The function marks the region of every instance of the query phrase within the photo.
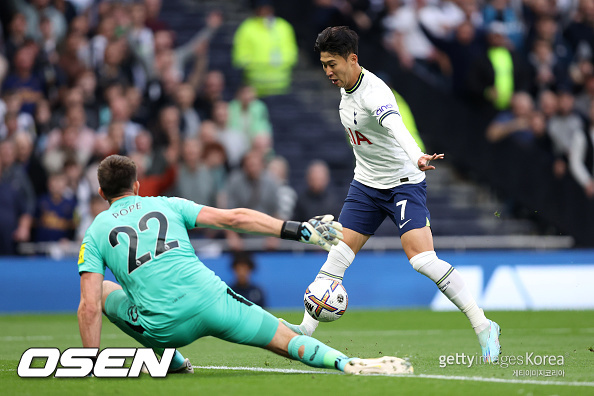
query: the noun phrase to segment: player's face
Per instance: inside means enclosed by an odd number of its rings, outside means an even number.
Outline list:
[[[332,54],[328,52],[321,52],[320,59],[324,70],[327,77],[331,80],[332,84],[340,88],[349,88],[355,83],[358,76],[353,77],[353,71],[357,63],[356,56],[355,54],[350,54],[346,59],[337,54]]]

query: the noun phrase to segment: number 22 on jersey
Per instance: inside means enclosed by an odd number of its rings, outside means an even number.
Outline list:
[[[141,233],[149,229],[148,224],[150,219],[157,219],[159,224],[158,236],[156,242],[154,258],[172,249],[179,247],[179,243],[177,240],[166,242],[166,237],[168,226],[168,221],[166,216],[160,212],[153,211],[146,214],[139,220],[138,227],[140,234],[132,227],[128,226],[119,226],[112,229],[109,235],[109,242],[113,248],[119,245],[118,234],[125,233],[129,237],[128,260],[128,273],[130,274],[142,265],[153,259],[151,252],[146,252],[139,257],[137,256],[138,242],[138,238],[143,236]]]

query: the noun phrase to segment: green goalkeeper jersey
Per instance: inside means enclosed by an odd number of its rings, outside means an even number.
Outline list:
[[[197,216],[203,206],[181,198],[128,196],[114,202],[109,209],[99,214],[88,229],[82,242],[78,263],[79,273],[90,272],[104,274],[106,266],[111,270],[129,298],[147,320],[142,326],[155,329],[168,326],[182,319],[196,315],[211,304],[214,296],[226,289],[226,285],[198,259],[190,242],[187,230],[195,227]]]

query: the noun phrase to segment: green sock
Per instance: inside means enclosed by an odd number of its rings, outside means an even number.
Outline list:
[[[168,370],[170,371],[174,371],[181,368],[184,365],[185,359],[177,349],[176,350]],[[160,357],[162,357],[164,350],[164,348],[153,348],[154,352]]]
[[[290,357],[312,367],[323,368],[334,368],[343,371],[346,364],[350,359],[342,353],[326,345],[314,338],[302,335],[291,338],[288,347],[288,352]],[[298,352],[301,346],[306,347],[302,358],[300,357]]]

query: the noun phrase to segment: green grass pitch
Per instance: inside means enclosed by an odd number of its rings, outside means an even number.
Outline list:
[[[504,356],[526,356],[563,355],[563,366],[510,365],[505,367],[481,364],[470,367],[458,364],[440,368],[440,356],[462,354],[477,356],[480,350],[473,331],[461,313],[404,310],[392,311],[358,311],[353,309],[337,322],[320,325],[315,337],[350,356],[371,357],[390,355],[409,357],[415,369],[415,375],[410,377],[348,376],[329,370],[314,369],[297,362],[282,358],[260,349],[232,344],[208,337],[179,350],[197,367],[195,375],[171,375],[164,379],[154,379],[146,375],[133,379],[86,378],[82,379],[20,379],[15,371],[21,355],[29,347],[57,347],[61,349],[80,346],[76,315],[0,315],[0,395],[103,395],[157,394],[180,395],[190,394],[223,395],[390,395],[394,394],[431,395],[495,394],[500,395],[594,395],[594,311],[532,312],[490,312],[489,317],[499,322],[502,328],[501,342]],[[104,319],[102,347],[140,346]],[[273,312],[291,321],[300,321],[302,313],[293,312]],[[513,375],[516,370],[544,370],[541,376]],[[563,370],[564,375],[545,377],[546,370]],[[286,372],[287,368],[306,372]]]

